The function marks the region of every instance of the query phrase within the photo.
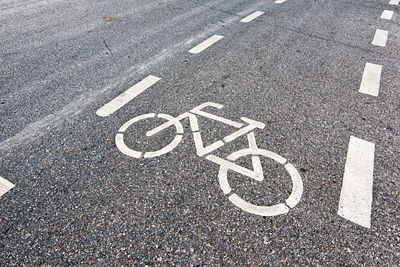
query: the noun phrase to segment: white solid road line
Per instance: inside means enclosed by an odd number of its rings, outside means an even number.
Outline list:
[[[7,180],[1,177],[0,178],[0,197],[6,193],[7,192],[14,187],[16,186]]]
[[[388,3],[391,5],[399,5],[400,0],[392,0]]]
[[[360,87],[359,92],[370,95],[374,96],[378,96],[379,92],[380,83],[382,68],[382,67],[383,66],[370,63],[366,63],[364,70]]]
[[[279,4],[282,3],[283,3],[287,0],[276,0],[275,3]]]
[[[241,22],[246,23],[251,21],[265,13],[266,12],[257,11],[249,15],[241,20],[239,21]]]
[[[339,203],[338,215],[362,226],[370,229],[371,221],[372,192],[373,182],[374,154],[375,147],[374,143],[368,142],[358,138],[351,136],[348,150]]]
[[[104,117],[108,116],[116,111],[126,104],[141,93],[161,79],[155,76],[151,75],[150,75],[144,79],[130,88],[124,92],[99,109],[97,110],[96,114],[99,116]]]
[[[384,47],[386,46],[386,44],[388,36],[388,31],[377,29],[374,36],[372,43],[374,45]]]
[[[384,10],[381,16],[381,19],[391,20],[393,16],[394,12],[395,11],[388,10]]]
[[[201,52],[210,46],[218,41],[224,37],[220,35],[214,35],[196,46],[190,50],[189,49],[189,53],[196,54]]]

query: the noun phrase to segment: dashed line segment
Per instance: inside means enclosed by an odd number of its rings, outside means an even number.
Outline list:
[[[257,11],[249,15],[241,20],[240,21],[240,22],[245,23],[247,23],[264,14],[266,12]]]
[[[224,37],[225,36],[218,35],[214,35],[191,49],[190,51],[189,49],[189,53],[196,54],[200,53],[201,52],[218,41]]]
[[[386,46],[388,35],[388,31],[377,29],[374,36],[372,43],[374,45],[384,47]]]
[[[0,177],[0,197],[6,193],[10,190],[15,187],[15,185],[4,178],[2,177]]]
[[[355,137],[351,136],[350,139],[346,162],[339,203],[338,215],[362,226],[370,229],[371,223],[372,190],[373,184],[374,154],[375,144]]]
[[[379,92],[380,83],[382,68],[382,66],[380,65],[370,63],[366,63],[364,70],[360,87],[359,92],[373,96],[378,96]]]
[[[394,12],[395,11],[388,10],[384,10],[381,16],[381,19],[391,20],[393,16]]]
[[[154,84],[161,79],[155,76],[151,75],[150,75],[144,79],[130,88],[124,92],[99,109],[98,109],[96,113],[98,116],[105,117],[110,115],[125,105],[134,98],[143,92],[148,88]]]

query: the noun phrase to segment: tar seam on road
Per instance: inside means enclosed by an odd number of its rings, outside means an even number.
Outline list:
[[[214,35],[196,46],[190,50],[189,49],[189,53],[196,54],[201,52],[210,46],[218,41],[224,37],[220,35]]]
[[[372,193],[373,181],[374,157],[375,144],[352,136],[351,135],[350,139],[343,178],[342,186],[339,203],[338,215],[362,226],[370,229],[371,219]]]
[[[380,83],[382,68],[382,67],[383,66],[370,63],[366,63],[364,70],[360,87],[359,92],[373,96],[378,96],[379,92]]]
[[[4,178],[0,176],[0,197],[6,193],[7,192],[14,187],[16,186]]]
[[[124,92],[99,109],[96,113],[99,116],[104,117],[108,116],[116,111],[126,104],[134,98],[143,92],[148,88],[154,84],[161,79],[155,76],[151,75],[150,75],[144,79],[130,88]]]
[[[384,47],[386,46],[386,44],[388,36],[388,31],[377,29],[374,36],[372,43],[374,45]]]

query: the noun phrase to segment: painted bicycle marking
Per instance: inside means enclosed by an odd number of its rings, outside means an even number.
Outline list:
[[[125,155],[135,158],[150,158],[160,156],[168,153],[178,146],[182,139],[184,130],[181,121],[185,119],[189,120],[191,130],[193,135],[196,152],[199,157],[205,156],[206,159],[220,166],[218,177],[220,186],[223,192],[234,205],[247,212],[262,216],[274,216],[287,213],[290,209],[297,205],[301,198],[303,190],[303,186],[302,179],[297,169],[284,158],[273,152],[263,149],[257,147],[254,129],[264,129],[265,124],[245,117],[241,117],[241,122],[236,122],[202,110],[207,107],[222,109],[223,105],[211,102],[206,102],[176,117],[171,116],[167,114],[161,114],[149,113],[138,116],[128,121],[121,127],[116,135],[115,140],[117,148]],[[278,203],[274,205],[266,206],[255,205],[241,198],[233,192],[229,184],[227,174],[229,170],[236,172],[260,182],[264,180],[264,173],[260,157],[265,157],[273,160],[277,162],[286,170],[292,181],[292,191],[290,195],[284,203]],[[161,132],[169,127],[174,127],[176,131],[176,136],[171,142],[159,150],[153,151],[137,151],[127,146],[124,141],[124,134],[128,128],[140,121],[155,118],[160,118],[167,121],[145,134],[149,137]],[[198,116],[204,117],[237,128],[237,130],[223,138],[205,147],[204,146],[198,122]],[[248,143],[249,148],[236,151],[232,153],[225,159],[212,154],[210,154],[228,143],[243,135],[247,135]],[[252,170],[234,163],[237,159],[248,155],[252,155]]]

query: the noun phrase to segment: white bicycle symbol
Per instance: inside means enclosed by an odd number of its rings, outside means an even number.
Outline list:
[[[213,107],[221,110],[223,105],[210,102],[206,102],[179,116],[175,117],[165,114],[159,114],[151,113],[138,116],[125,123],[119,130],[115,138],[116,145],[121,152],[128,156],[136,158],[150,158],[159,156],[167,153],[171,151],[179,144],[182,139],[183,133],[183,128],[180,121],[187,118],[189,119],[191,130],[193,134],[197,155],[202,156],[208,155],[205,158],[210,161],[220,165],[218,177],[220,186],[225,195],[229,195],[228,199],[235,205],[245,211],[254,214],[264,216],[274,216],[286,213],[300,201],[303,190],[303,184],[300,174],[292,164],[288,163],[286,159],[277,154],[267,150],[258,148],[256,142],[254,131],[256,128],[263,129],[265,124],[241,116],[241,119],[244,123],[232,121],[228,119],[201,110],[207,107]],[[260,155],[269,158],[284,166],[292,181],[292,191],[285,203],[281,203],[269,206],[263,206],[255,205],[241,198],[237,194],[233,193],[227,177],[228,170],[234,171],[260,182],[264,180],[263,170],[260,159]],[[153,118],[159,118],[167,120],[165,123],[147,132],[146,136],[152,136],[162,131],[171,126],[176,127],[176,135],[172,142],[157,151],[147,151],[143,152],[134,150],[128,147],[124,141],[124,132],[131,126],[139,121]],[[235,132],[212,144],[204,147],[198,123],[197,116],[201,116],[213,120],[238,128]],[[232,153],[225,159],[209,154],[221,147],[226,143],[230,142],[247,133],[249,148],[239,150]],[[234,163],[237,159],[248,155],[252,155],[252,160],[253,170],[248,169]]]

